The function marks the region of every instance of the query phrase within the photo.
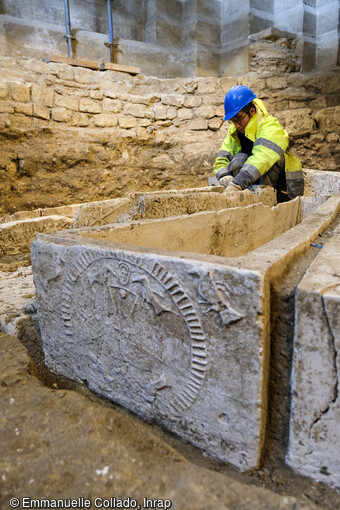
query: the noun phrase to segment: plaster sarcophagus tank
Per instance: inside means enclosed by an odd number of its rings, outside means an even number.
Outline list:
[[[46,363],[53,370],[74,380],[85,381],[92,390],[129,409],[148,420],[156,422],[212,455],[246,470],[258,466],[264,441],[267,411],[267,388],[269,357],[270,287],[270,273],[282,271],[294,253],[303,251],[326,219],[318,213],[302,238],[300,229],[300,200],[296,200],[273,207],[261,203],[184,215],[81,228],[50,235],[40,234],[32,245],[32,263]],[[327,206],[334,213],[337,203]]]

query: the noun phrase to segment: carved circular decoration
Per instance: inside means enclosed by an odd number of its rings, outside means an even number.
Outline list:
[[[108,251],[104,253],[88,250],[79,257],[76,263],[69,268],[62,295],[62,311],[64,327],[72,360],[72,349],[83,353],[82,358],[75,360],[93,388],[97,388],[110,398],[122,404],[141,412],[149,404],[154,414],[166,415],[184,412],[192,406],[203,384],[207,365],[205,337],[200,320],[190,299],[178,280],[157,261],[127,254]]]

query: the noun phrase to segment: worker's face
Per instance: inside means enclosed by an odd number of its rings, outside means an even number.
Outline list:
[[[238,131],[244,133],[246,127],[250,119],[255,113],[255,109],[251,107],[249,114],[246,113],[241,111],[234,117],[229,120],[234,124]]]

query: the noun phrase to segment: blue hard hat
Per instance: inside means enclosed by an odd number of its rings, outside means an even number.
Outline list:
[[[241,109],[257,97],[254,93],[249,87],[240,85],[236,85],[231,88],[227,93],[225,97],[224,104],[225,114],[223,120],[228,120],[235,116]]]

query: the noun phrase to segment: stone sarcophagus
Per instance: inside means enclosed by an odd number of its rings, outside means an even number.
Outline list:
[[[42,334],[47,366],[72,379],[86,382],[90,388],[149,420],[155,421],[211,454],[246,470],[258,464],[265,424],[266,374],[267,315],[263,309],[264,280],[259,272],[229,267],[218,257],[194,256],[159,253],[126,245],[109,246],[106,242],[86,239],[78,234],[59,236],[43,235],[34,242],[33,251],[34,276],[40,311]]]
[[[50,235],[40,234],[32,245],[32,263],[46,363],[52,370],[72,379],[86,382],[91,389],[147,419],[159,424],[212,455],[246,470],[258,466],[264,439],[267,409],[267,386],[269,355],[269,284],[262,266],[253,268],[240,257],[295,225],[299,220],[299,200],[273,207],[254,202],[249,205],[197,212],[192,214],[130,221],[93,227],[85,227]],[[178,204],[188,208],[188,195],[174,196]],[[200,197],[196,191],[191,197],[193,204],[207,199],[205,190]],[[211,201],[218,205],[218,193],[212,192]],[[240,199],[252,198],[250,192],[245,193]],[[151,204],[142,208],[151,214]]]

